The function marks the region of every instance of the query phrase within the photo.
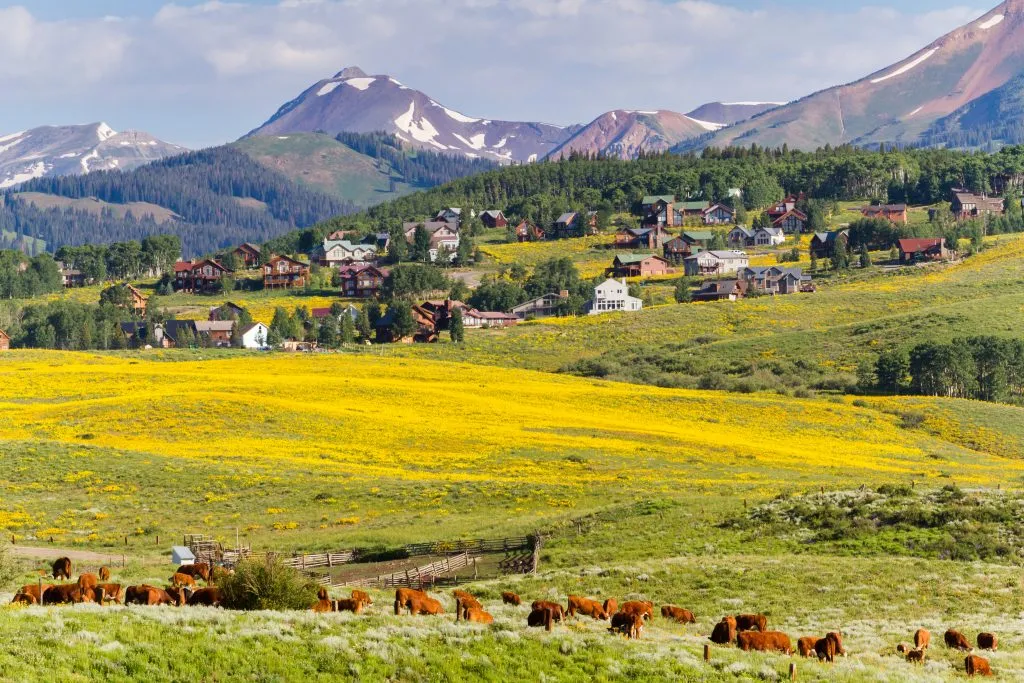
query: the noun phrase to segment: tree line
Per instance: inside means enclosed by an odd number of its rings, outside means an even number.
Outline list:
[[[79,270],[86,279],[99,282],[109,279],[136,278],[146,275],[153,276],[170,271],[181,257],[182,243],[178,235],[158,234],[145,237],[140,242],[135,240],[105,244],[88,244],[80,246],[63,246],[56,251],[56,259],[72,269]]]
[[[407,150],[396,136],[380,131],[372,133],[356,133],[342,132],[335,137],[337,141],[362,154],[385,163],[391,170],[398,180],[420,188],[430,188],[450,182],[456,179],[496,169],[499,164],[483,159],[475,159],[459,154],[443,154],[435,152],[418,150]]]

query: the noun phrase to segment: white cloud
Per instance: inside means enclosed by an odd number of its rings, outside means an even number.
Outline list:
[[[951,6],[911,17],[896,8],[802,10],[771,6],[750,10],[707,0],[285,0],[273,6],[214,1],[194,6],[168,4],[149,18],[40,21],[23,7],[0,8],[0,87],[5,99],[31,105],[0,112],[0,132],[51,122],[105,119],[124,127],[138,127],[187,144],[212,143],[244,134],[305,88],[351,64],[373,73],[388,73],[454,109],[479,117],[540,120],[562,123],[588,121],[610,108],[688,110],[708,100],[789,100],[837,83],[852,81],[905,58],[944,33],[984,14],[985,7]],[[24,120],[28,116],[45,116],[47,120]]]

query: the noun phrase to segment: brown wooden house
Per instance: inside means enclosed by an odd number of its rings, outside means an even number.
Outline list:
[[[945,238],[917,238],[915,239],[902,239],[898,241],[898,245],[900,256],[900,263],[907,265],[922,262],[937,262],[950,260],[954,254],[947,248]]]
[[[125,283],[125,287],[129,293],[130,297],[130,305],[134,313],[141,316],[145,315],[148,299],[136,288],[130,284]]]
[[[545,236],[544,230],[528,220],[522,220],[515,229],[517,239],[519,243],[527,242],[542,241]]]
[[[247,268],[256,267],[260,265],[262,257],[262,251],[259,246],[251,243],[244,243],[234,250],[234,254],[244,263]]]
[[[773,227],[780,228],[787,234],[799,234],[805,231],[808,221],[808,216],[799,210],[794,208],[781,215],[773,220]]]
[[[9,335],[4,331],[0,329],[0,351],[6,351],[10,350],[11,344],[11,339]]]
[[[275,255],[263,266],[264,280],[264,289],[270,289],[304,287],[309,280],[310,270],[307,264],[287,256]]]
[[[498,210],[488,210],[482,212],[480,215],[480,219],[484,226],[491,229],[499,228],[503,229],[508,226],[508,222],[502,211]]]
[[[694,247],[688,242],[679,236],[663,244],[663,258],[671,264],[678,265],[683,263],[684,259],[688,257],[694,253]]]
[[[232,272],[214,259],[204,259],[195,263],[187,262],[180,262],[175,265],[175,285],[177,290],[195,293],[205,293],[214,291],[224,276]]]
[[[438,331],[433,312],[429,311],[418,305],[413,305],[411,309],[412,317],[416,324],[416,329],[411,336],[399,337],[395,329],[393,312],[389,311],[376,323],[375,330],[377,343],[429,343],[438,341]]]
[[[641,254],[620,254],[615,257],[612,267],[606,270],[608,277],[620,278],[635,277],[645,277],[672,273],[671,265],[666,259],[660,256],[651,254],[647,255]]]
[[[836,248],[848,249],[849,230],[836,231],[817,233],[812,237],[809,248],[809,253],[818,259],[831,258],[835,255]]]
[[[962,190],[954,190],[951,205],[952,211],[958,220],[965,220],[992,215],[1002,215],[1005,211],[1005,201],[1000,198],[991,198],[984,195],[978,195]]]
[[[338,271],[341,291],[342,296],[349,298],[370,298],[379,296],[383,288],[384,282],[389,273],[372,265],[343,267]]]
[[[892,204],[890,205],[875,205],[862,207],[861,212],[865,218],[881,218],[897,224],[908,224],[908,208],[906,204]]]

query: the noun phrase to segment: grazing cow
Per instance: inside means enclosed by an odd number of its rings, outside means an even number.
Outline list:
[[[956,649],[963,651],[969,651],[971,648],[968,640],[961,632],[951,629],[945,632],[944,637],[944,641],[947,648]]]
[[[911,663],[916,663],[920,664],[924,662],[925,658],[925,650],[921,649],[913,649],[908,652],[906,656],[907,661]]]
[[[222,596],[219,588],[215,587],[207,587],[196,590],[188,600],[188,606],[205,606],[216,607],[220,605],[222,601]]]
[[[618,606],[618,601],[614,598],[609,598],[604,601],[603,606],[604,611],[608,615],[613,615],[619,611]]]
[[[38,604],[39,600],[32,595],[18,592],[12,599],[11,604],[18,604],[31,605]]]
[[[100,581],[99,577],[95,574],[89,573],[84,573],[80,575],[77,583],[80,588],[84,591],[91,588],[94,588],[99,585]]]
[[[356,589],[352,589],[350,597],[354,600],[357,600],[367,605],[372,605],[373,602],[369,594],[364,591]]]
[[[456,588],[452,593],[457,602],[461,601],[465,607],[482,607],[476,597],[465,591]]]
[[[722,619],[714,628],[710,638],[713,643],[720,644],[731,644],[736,638],[737,631],[736,628],[736,621],[734,617],[729,616]]]
[[[628,601],[621,604],[620,611],[633,614],[638,614],[646,620],[652,619],[654,612],[654,606],[652,602],[646,601]]]
[[[666,605],[661,607],[661,613],[663,618],[674,620],[678,623],[697,623],[694,614],[689,610],[676,606],[670,605]]]
[[[836,650],[835,654],[845,657],[847,653],[842,643],[842,636],[841,632],[835,631],[827,633],[826,638],[830,637],[834,639],[836,646]]]
[[[521,600],[520,596],[515,593],[505,591],[507,592],[502,592],[502,598],[503,604],[510,604],[516,606],[521,606]]]
[[[997,636],[995,634],[988,632],[983,632],[978,634],[977,639],[977,643],[978,649],[985,650],[989,650],[993,651],[997,650],[998,644]]]
[[[746,614],[735,616],[737,630],[739,632],[755,630],[762,632],[766,632],[767,623],[767,619],[765,615],[761,614]]]
[[[187,587],[193,590],[197,587],[194,577],[185,574],[175,573],[170,579],[171,585],[175,587]]]
[[[737,634],[737,644],[742,651],[776,651],[786,654],[792,654],[793,650],[790,639],[786,633],[770,631],[744,631]]]
[[[362,611],[364,603],[361,599],[350,598],[348,599],[339,599],[333,602],[333,608],[335,612],[349,611],[353,613],[358,614]]]
[[[87,589],[88,595],[76,584],[64,584],[49,586],[43,593],[41,602],[43,605],[62,604],[75,604],[91,601],[94,596],[92,589]]]
[[[806,658],[810,657],[816,653],[815,645],[819,639],[814,636],[802,637],[797,640],[797,649],[800,656]]]
[[[71,573],[72,567],[70,558],[62,557],[53,562],[52,567],[52,575],[54,580],[62,579],[71,580]]]
[[[535,611],[541,609],[549,609],[552,613],[552,619],[557,622],[561,622],[565,619],[564,609],[560,604],[548,601],[537,600],[532,603],[531,609]]]
[[[583,614],[597,620],[606,620],[609,618],[602,604],[594,600],[578,596],[569,596],[568,601],[568,615],[575,617],[577,613]]]
[[[102,566],[99,570],[99,577],[101,581],[105,582],[109,582],[111,575],[110,569],[106,566]]]
[[[494,621],[493,616],[481,608],[470,607],[465,609],[463,617],[465,621],[474,623],[487,624],[493,624]],[[458,614],[455,621],[459,621],[459,615]]]
[[[175,606],[183,606],[187,605],[188,600],[193,590],[183,586],[171,586],[164,591],[170,598]]]
[[[906,654],[912,649],[910,645],[906,643],[899,643],[896,647],[896,652],[900,654]]]
[[[119,604],[122,602],[122,588],[121,584],[109,583],[102,583],[97,587],[103,591],[103,599],[112,601]]]
[[[930,632],[924,629],[918,629],[914,635],[914,639],[915,649],[924,650],[928,649],[930,642]]]
[[[201,578],[208,584],[210,583],[211,569],[208,563],[196,563],[189,565],[182,565],[177,569],[175,573],[185,574],[194,578]]]
[[[129,586],[125,591],[125,604],[133,604],[149,606],[170,605],[175,605],[176,601],[167,591],[147,584]]]
[[[639,639],[644,625],[644,619],[642,615],[637,613],[621,611],[612,616],[611,625],[609,632],[622,634],[628,638],[635,639]]]
[[[316,613],[325,613],[335,611],[334,605],[331,600],[323,599],[319,599],[312,605],[311,610]]]
[[[528,616],[527,623],[528,627],[539,627],[543,626],[547,631],[551,631],[554,618],[554,610],[549,607],[542,607],[540,608],[533,608],[531,612]]]
[[[824,638],[817,640],[815,644],[815,651],[819,660],[833,663],[840,647],[839,643],[834,634],[830,633]]]
[[[445,613],[442,604],[434,598],[424,597],[411,597],[406,604],[409,610],[411,615],[440,615]]]
[[[53,586],[50,584],[27,584],[20,588],[15,596],[15,600],[27,604],[38,604],[42,602],[42,597],[46,590]],[[18,600],[18,596],[25,596],[32,599],[32,602],[26,602],[26,599]]]
[[[401,614],[401,610],[405,607],[410,599],[416,597],[422,598],[427,597],[425,593],[419,590],[408,588],[397,588],[395,595],[394,611],[396,615]]]
[[[974,675],[989,676],[993,674],[987,659],[974,655],[970,655],[965,658],[965,669],[968,676],[976,676]]]

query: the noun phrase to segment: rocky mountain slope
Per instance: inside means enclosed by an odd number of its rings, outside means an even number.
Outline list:
[[[638,111],[616,110],[604,114],[583,128],[549,155],[554,160],[569,156],[573,151],[591,154],[601,153],[626,159],[636,157],[640,151],[655,152],[665,151],[681,141],[695,138],[723,127],[723,125],[697,120],[672,111]]]
[[[686,114],[690,118],[724,126],[736,124],[775,108],[787,104],[783,102],[743,102],[731,103],[713,102],[701,106]]]
[[[36,128],[22,132],[0,136],[0,189],[12,187],[32,179],[51,176],[84,174],[100,170],[130,170],[150,162],[185,152],[185,148],[164,142],[144,132],[130,131],[119,133],[104,123],[95,123],[87,125],[49,126]]]
[[[286,135],[321,131],[333,135],[343,132],[366,133],[381,131],[393,134],[411,146],[435,151],[489,159],[503,163],[532,161],[544,157],[574,134],[579,127],[567,128],[540,123],[499,121],[468,116],[444,106],[423,93],[408,87],[387,75],[369,76],[355,66],[342,71],[332,78],[318,82],[283,107],[263,125],[248,136]]]
[[[721,131],[696,145],[684,143],[677,148],[681,151],[696,146],[758,145],[812,149],[826,144],[894,142],[914,145],[935,123],[1005,85],[1024,71],[1024,0],[1008,0],[978,19],[946,35],[904,60],[849,84],[824,90]]]

